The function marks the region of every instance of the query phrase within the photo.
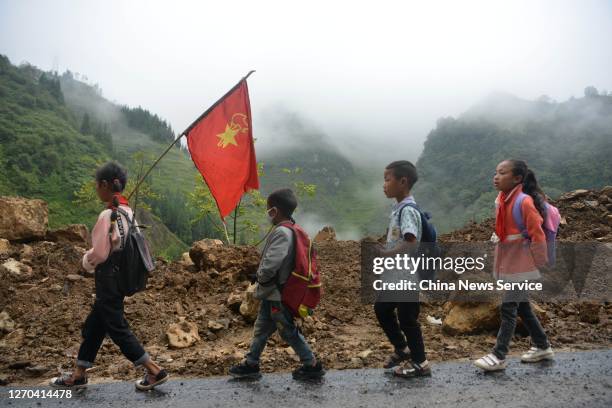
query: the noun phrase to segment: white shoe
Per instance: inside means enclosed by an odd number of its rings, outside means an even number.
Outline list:
[[[545,349],[541,349],[536,347],[531,347],[529,351],[521,356],[521,362],[526,363],[538,362],[544,360],[552,360],[554,356],[554,353],[551,347]]]
[[[501,360],[497,358],[494,354],[489,354],[485,356],[475,361],[474,360],[474,365],[479,368],[485,371],[497,371],[505,369],[507,365],[506,360]]]

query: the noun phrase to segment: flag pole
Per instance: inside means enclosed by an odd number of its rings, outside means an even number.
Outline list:
[[[134,193],[138,191],[138,190],[141,185],[151,172],[166,154],[181,140],[184,135],[185,137],[197,123],[205,117],[216,107],[230,94],[237,88],[239,87],[241,83],[249,77],[256,70],[251,70],[233,87],[220,98],[212,105],[202,114],[186,129],[179,135],[176,138],[166,149],[155,161],[147,171],[142,178],[139,179],[136,185],[132,191],[128,196],[128,201]]]

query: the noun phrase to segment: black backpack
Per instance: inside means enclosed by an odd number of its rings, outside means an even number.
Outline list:
[[[116,278],[118,283],[119,291],[125,296],[130,296],[145,289],[148,279],[149,273],[155,269],[155,264],[150,252],[144,236],[140,231],[135,224],[135,216],[130,220],[129,215],[123,210],[117,207],[117,211],[112,211],[111,220],[116,220],[121,241],[121,250],[113,253],[111,258]],[[126,232],[121,217],[117,216],[117,212],[124,216],[128,223],[128,228]]]
[[[437,232],[432,222],[430,221],[431,217],[429,213],[421,211],[421,210],[415,203],[408,203],[400,209],[399,219],[398,221],[401,227],[401,217],[404,208],[409,206],[417,210],[420,213],[422,230],[421,238],[416,256],[422,256],[432,258],[441,256],[442,252],[437,242]],[[417,272],[420,280],[434,280],[436,272],[435,268],[421,267]]]

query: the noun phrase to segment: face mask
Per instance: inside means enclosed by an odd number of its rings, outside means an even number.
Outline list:
[[[270,223],[273,223],[274,217],[275,219],[276,214],[271,216],[270,211],[277,208],[273,207],[266,211],[268,219]]]

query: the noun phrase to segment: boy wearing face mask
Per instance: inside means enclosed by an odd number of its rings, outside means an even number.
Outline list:
[[[256,275],[257,279],[255,297],[261,300],[258,315],[254,327],[253,339],[249,350],[243,362],[230,368],[228,373],[235,378],[260,378],[259,360],[269,337],[278,329],[280,335],[293,349],[300,359],[302,366],[293,371],[293,379],[311,379],[320,377],[325,374],[321,363],[317,361],[309,346],[297,327],[292,314],[289,310],[281,301],[281,293],[282,287],[295,267],[295,238],[292,230],[288,227],[283,225],[289,222],[294,223],[292,215],[297,206],[297,198],[291,189],[282,189],[271,193],[267,200],[267,214],[274,227],[268,236],[263,249],[260,264]]]

